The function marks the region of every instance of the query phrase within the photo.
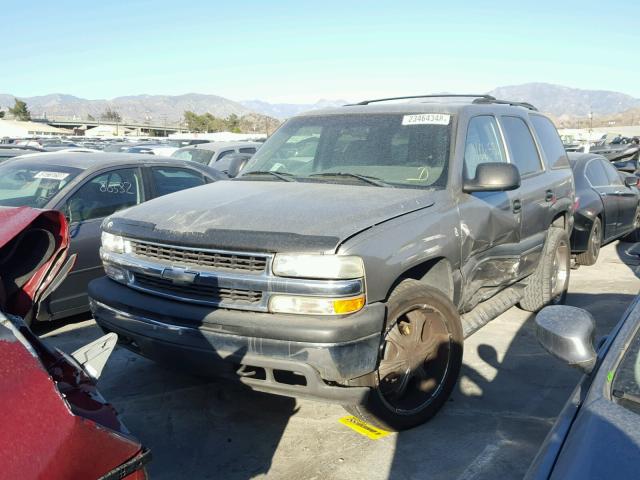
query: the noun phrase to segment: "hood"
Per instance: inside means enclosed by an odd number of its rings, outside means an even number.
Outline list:
[[[105,221],[104,228],[110,232],[147,240],[199,247],[205,246],[225,249],[262,252],[290,251],[305,252],[323,252],[335,250],[344,240],[372,226],[402,215],[434,205],[434,192],[417,189],[387,188],[338,184],[268,181],[242,181],[225,181],[182,191],[153,200],[114,215]]]

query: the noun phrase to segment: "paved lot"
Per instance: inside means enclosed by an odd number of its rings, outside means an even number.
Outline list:
[[[534,338],[532,316],[514,307],[466,341],[462,376],[455,393],[448,404],[433,421],[419,428],[373,441],[359,435],[337,421],[346,414],[340,407],[267,395],[167,370],[122,349],[114,353],[100,381],[101,392],[119,409],[128,427],[155,453],[150,469],[152,479],[201,478],[247,479],[252,478],[339,479],[348,478],[395,479],[520,479],[580,375],[544,353]],[[598,321],[598,334],[605,335],[617,321],[640,288],[638,258],[625,253],[631,244],[617,243],[603,249],[597,265],[572,271],[568,303],[588,309]],[[68,352],[101,334],[94,323],[90,321],[55,326],[43,335]]]

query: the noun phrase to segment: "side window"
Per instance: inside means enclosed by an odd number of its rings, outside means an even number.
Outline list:
[[[151,170],[157,196],[161,196],[205,184],[205,179],[199,172],[186,169],[170,167],[152,167]]]
[[[511,162],[517,166],[521,175],[526,175],[532,173],[538,172],[542,169],[538,152],[531,133],[524,120],[518,117],[504,116],[501,119],[511,157]]]
[[[610,184],[615,185],[623,185],[623,182],[617,169],[612,165],[608,161],[600,160],[601,163],[609,180]]]
[[[609,186],[609,180],[605,170],[603,166],[599,160],[596,159],[589,162],[585,170],[585,175],[593,187]]]
[[[569,168],[568,158],[564,146],[554,125],[548,118],[538,115],[530,115],[530,119],[548,164],[550,168]]]
[[[256,153],[256,148],[254,147],[244,147],[246,148],[241,148],[239,149],[239,153],[245,153],[252,154]]]
[[[139,168],[130,168],[111,171],[98,175],[89,180],[76,191],[69,199],[66,206],[71,222],[76,222],[105,217],[119,210],[139,204],[143,201],[143,188]]]
[[[471,179],[475,177],[477,166],[482,163],[507,162],[505,151],[496,120],[493,116],[478,116],[472,118],[469,123],[466,137],[464,158],[465,174],[466,178]]]
[[[234,153],[236,152],[233,150],[227,150],[225,151],[220,152],[216,160],[216,162],[218,161],[227,155]]]

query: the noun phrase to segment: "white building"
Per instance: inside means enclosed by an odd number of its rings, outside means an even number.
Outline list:
[[[0,122],[0,138],[4,137],[19,138],[49,136],[71,135],[74,133],[70,130],[53,127],[45,123],[27,121],[7,120],[2,119]]]

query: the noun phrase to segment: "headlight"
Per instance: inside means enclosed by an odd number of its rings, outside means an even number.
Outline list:
[[[296,277],[316,279],[347,279],[360,278],[364,276],[364,267],[362,259],[356,256],[324,255],[310,254],[276,254],[273,261],[273,274],[285,277]]]
[[[107,232],[102,232],[101,237],[102,248],[106,251],[114,253],[130,253],[131,249],[131,245],[129,240],[127,240],[121,236],[112,234]]]
[[[316,315],[344,315],[354,313],[362,309],[365,303],[365,296],[361,295],[356,297],[346,298],[330,298],[289,295],[274,295],[270,298],[269,305],[269,311],[273,313],[286,313]]]

